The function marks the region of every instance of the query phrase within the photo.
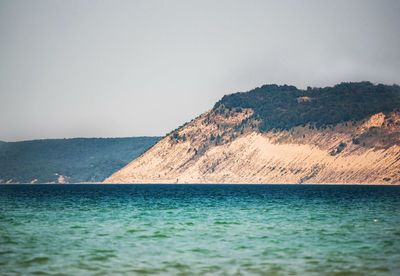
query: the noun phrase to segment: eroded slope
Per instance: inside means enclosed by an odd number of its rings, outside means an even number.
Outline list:
[[[250,109],[232,110],[226,113],[213,109],[166,137],[142,156],[132,162],[104,181],[108,183],[320,183],[389,184],[400,183],[400,117],[398,112],[378,113],[364,120],[356,122],[348,122],[321,129],[313,126],[299,126],[288,130],[261,132],[257,129],[258,120],[250,119],[254,111]]]

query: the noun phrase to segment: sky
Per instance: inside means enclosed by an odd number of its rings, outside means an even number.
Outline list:
[[[94,137],[161,136],[210,109],[223,95],[241,91],[247,91],[264,84],[290,84],[302,88],[309,86],[330,86],[343,81],[358,81],[367,80],[375,83],[400,84],[400,1],[394,0],[353,0],[255,1],[176,0],[112,1],[0,0],[0,140],[9,141],[49,138]]]

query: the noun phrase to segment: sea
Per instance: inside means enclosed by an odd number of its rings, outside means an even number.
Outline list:
[[[78,185],[0,185],[0,275],[400,275],[400,186],[335,185]]]

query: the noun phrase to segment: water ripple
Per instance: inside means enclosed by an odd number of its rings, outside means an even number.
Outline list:
[[[118,185],[112,186],[90,185],[0,186],[0,274],[105,275],[117,274],[200,275],[229,275],[233,274],[268,275],[304,274],[309,275],[400,275],[400,187],[352,186],[262,185],[258,186],[230,185],[213,186],[209,185]]]

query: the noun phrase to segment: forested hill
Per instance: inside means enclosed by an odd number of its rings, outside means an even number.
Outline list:
[[[102,181],[108,176],[128,163],[159,141],[160,137],[134,137],[130,138],[85,138],[63,139],[50,139],[15,142],[0,142],[0,181],[3,183],[9,182],[14,183],[35,183],[64,182],[68,183],[91,182],[97,182]]]
[[[240,92],[224,96],[213,108],[222,112],[226,110],[250,108],[255,112],[247,121],[255,119],[259,122],[258,127],[262,132],[273,130],[285,130],[294,127],[308,124],[318,128],[322,127],[333,126],[339,123],[350,121],[359,121],[379,112],[390,112],[399,110],[400,106],[400,86],[396,85],[385,85],[381,84],[375,85],[370,82],[355,82],[351,83],[341,83],[332,87],[316,88],[309,87],[305,90],[298,89],[294,86],[288,85],[265,85],[252,90],[248,92]]]
[[[322,184],[326,183],[355,184],[400,184],[400,87],[396,85],[375,85],[369,82],[343,83],[331,87],[300,89],[286,85],[266,85],[252,90],[246,93],[237,93],[225,96],[210,110],[173,131],[143,155],[106,179],[105,183],[275,183],[307,183]]]

